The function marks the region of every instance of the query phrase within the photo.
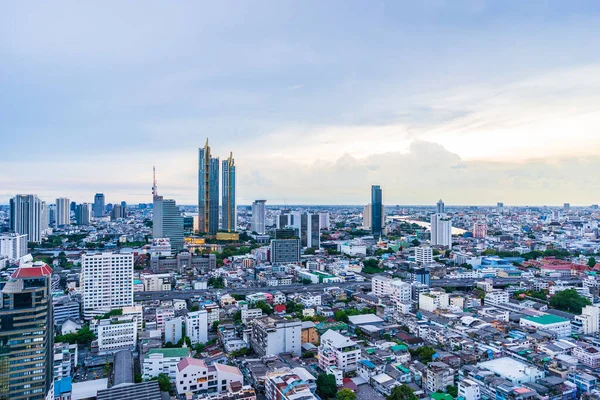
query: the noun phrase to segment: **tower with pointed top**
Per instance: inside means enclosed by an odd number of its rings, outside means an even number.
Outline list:
[[[231,152],[228,159],[222,161],[222,212],[221,229],[228,232],[235,232],[237,228],[236,221],[237,223],[236,212],[236,190],[235,163]]]
[[[211,157],[211,150],[207,139],[204,147],[199,149],[198,190],[198,204],[199,232],[211,235],[216,235],[218,229],[219,211],[219,159]]]

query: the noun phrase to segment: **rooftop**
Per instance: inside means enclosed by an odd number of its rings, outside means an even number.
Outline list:
[[[166,358],[182,358],[188,356],[190,351],[186,346],[181,348],[162,348],[152,349],[148,351],[148,356],[154,354],[162,354]]]
[[[544,314],[546,315],[536,316],[529,316],[523,317],[521,318],[535,323],[536,323],[544,325],[548,325],[557,323],[570,322],[566,319],[555,315],[548,314]]]

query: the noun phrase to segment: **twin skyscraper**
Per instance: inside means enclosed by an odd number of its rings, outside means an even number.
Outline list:
[[[215,235],[219,229],[219,158],[212,157],[211,150],[207,140],[205,146],[199,149],[198,190],[198,225],[199,233],[211,235]],[[221,231],[235,232],[237,227],[236,206],[236,192],[235,163],[231,152],[229,158],[222,161],[221,165],[222,169],[222,179],[221,204],[222,208]]]

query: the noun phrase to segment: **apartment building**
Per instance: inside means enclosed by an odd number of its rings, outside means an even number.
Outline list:
[[[239,369],[235,367],[216,363],[208,367],[203,360],[189,357],[185,357],[177,364],[176,383],[177,393],[181,395],[188,393],[219,393],[226,392],[229,385],[233,382],[237,382],[243,386],[243,376]]]
[[[208,339],[208,320],[207,318],[208,314],[206,310],[198,310],[200,311],[192,312],[188,313],[185,319],[186,336],[190,338],[192,344],[194,345],[198,343],[205,343]]]
[[[427,365],[426,374],[426,383],[427,391],[432,393],[440,390],[445,392],[447,386],[454,386],[454,375],[455,371],[448,364],[441,362],[431,362]]]
[[[120,350],[134,350],[137,344],[137,321],[132,316],[120,316],[107,319],[100,320],[97,326],[97,342],[99,354],[105,354],[114,353]]]
[[[318,353],[319,357],[319,365],[322,370],[326,370],[329,366],[334,366],[345,373],[357,370],[357,364],[360,358],[361,351],[356,343],[349,338],[333,330],[329,330],[320,337],[321,342]]]
[[[287,320],[277,316],[271,315],[255,319],[250,322],[252,334],[250,345],[259,356],[272,355],[276,355],[282,353],[292,353],[297,355],[301,355],[301,332],[302,322],[297,319],[293,319]]]
[[[171,380],[175,381],[177,374],[177,364],[184,358],[190,356],[190,348],[165,348],[151,349],[146,355],[143,360],[142,373],[144,380],[149,380],[154,377],[156,377],[160,374],[167,374]]]

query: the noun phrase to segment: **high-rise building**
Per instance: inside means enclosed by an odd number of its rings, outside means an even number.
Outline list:
[[[445,214],[438,214],[436,213],[431,215],[431,220],[430,218],[431,226],[430,230],[431,232],[431,245],[444,246],[450,248],[452,245],[452,223],[450,218]]]
[[[0,399],[44,400],[50,388],[53,380],[53,333],[51,287],[51,268],[43,262],[32,263],[32,259],[29,255],[27,260],[23,259],[20,266],[1,290],[0,312]]]
[[[259,234],[265,234],[265,206],[266,200],[255,200],[252,204],[252,214],[251,231],[255,232]]]
[[[428,265],[433,263],[433,251],[431,247],[427,246],[417,246],[419,247],[415,247],[415,262],[416,262],[422,265]]]
[[[300,250],[301,248],[300,239],[275,239],[271,240],[270,253],[270,260],[272,264],[296,263],[300,262]]]
[[[379,185],[373,185],[371,189],[371,228],[372,234],[376,237],[381,236],[382,232],[383,225],[382,221],[384,217],[384,211],[382,201],[382,191]]]
[[[175,200],[165,199],[161,196],[157,196],[154,200],[153,207],[153,238],[169,238],[173,252],[178,252],[184,248],[183,227],[183,218],[179,209],[176,204]]]
[[[43,200],[40,204],[40,228],[42,236],[46,234],[49,228],[50,217],[49,213],[49,209],[46,202],[44,201]]]
[[[320,219],[320,225],[321,229],[329,229],[330,225],[330,216],[328,211],[324,211],[319,213]]]
[[[300,222],[300,229],[301,245],[304,247],[308,247],[318,249],[320,246],[320,216],[317,214],[312,214],[307,212],[301,215]]]
[[[115,204],[112,209],[110,214],[111,220],[111,221],[115,221],[121,218],[125,218],[125,209],[119,204]]]
[[[48,217],[47,225],[55,227],[56,225],[57,219],[57,215],[56,204],[50,204],[46,207],[47,211]]]
[[[199,149],[198,191],[199,232],[214,235],[218,232],[219,209],[219,159],[211,157],[211,150],[208,144],[208,138],[204,147]]]
[[[300,320],[296,319],[287,320],[275,315],[271,315],[255,319],[250,322],[252,334],[250,343],[253,349],[259,356],[276,355],[282,353],[292,353],[298,355],[301,353],[301,332],[302,324]]]
[[[28,241],[36,243],[40,243],[42,239],[41,220],[42,213],[41,206],[41,202],[37,195],[18,195],[10,200],[11,230],[16,233],[28,235]]]
[[[133,306],[133,272],[134,258],[133,254],[103,253],[101,254],[83,254],[81,258],[81,268],[80,285],[82,294],[84,318],[89,319],[96,315],[104,313],[114,309]]]
[[[76,209],[76,204],[77,206],[76,202],[72,201],[70,203],[70,212],[75,213]]]
[[[436,213],[440,214],[445,213],[445,206],[444,202],[441,199],[437,202],[436,207]]]
[[[236,203],[236,168],[231,152],[228,159],[222,161],[222,230],[229,232],[233,232],[237,230]]]
[[[76,206],[75,216],[77,225],[88,225],[90,224],[91,216],[91,205],[87,203],[83,203]]]
[[[70,200],[67,198],[56,198],[56,226],[69,225],[70,223]]]
[[[104,194],[100,193],[97,193],[94,198],[93,211],[93,216],[96,218],[103,217],[105,214],[105,198]]]

